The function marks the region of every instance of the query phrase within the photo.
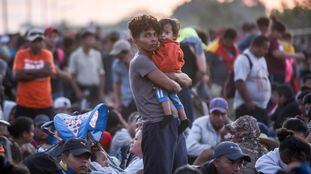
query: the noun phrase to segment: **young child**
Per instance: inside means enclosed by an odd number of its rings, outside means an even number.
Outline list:
[[[166,18],[168,19],[163,19],[159,21],[161,28],[162,32],[160,40],[160,47],[156,50],[152,56],[152,60],[157,67],[164,73],[170,73],[181,72],[181,69],[184,64],[183,53],[179,45],[176,41],[180,27],[180,25],[177,19],[172,19]],[[187,128],[189,124],[189,120],[188,120],[183,106],[179,98],[176,93],[169,93],[165,90],[160,88],[156,88],[156,96],[163,109],[165,116],[173,115],[170,107],[170,103],[169,98],[172,101],[178,112],[179,117],[181,121],[181,124],[179,132],[183,132]]]

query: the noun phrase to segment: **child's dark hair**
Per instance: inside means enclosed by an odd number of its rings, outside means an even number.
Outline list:
[[[308,130],[307,124],[302,120],[299,118],[290,118],[286,120],[285,120],[282,127],[295,132],[300,132],[304,134],[306,135],[304,136],[307,136],[309,131]]]
[[[283,35],[283,37],[282,35],[283,39],[287,40],[291,40],[292,38],[292,34],[290,32],[286,31]]]
[[[33,122],[30,118],[26,117],[18,117],[14,122],[14,123],[9,126],[8,129],[8,130],[10,134],[13,138],[20,138],[23,134],[25,132],[30,132],[33,124]]]
[[[128,27],[133,38],[137,38],[140,34],[140,33],[149,29],[154,29],[159,35],[160,33],[160,26],[158,20],[154,17],[150,15],[143,15],[135,17],[129,22]]]
[[[176,37],[178,37],[178,35],[180,28],[180,22],[176,19],[168,18],[164,18],[166,19],[161,19],[159,22],[160,25],[162,30],[163,30],[164,26],[168,24],[171,25],[173,34]]]
[[[280,153],[285,153],[287,157],[295,158],[303,162],[304,161],[308,161],[310,157],[311,153],[311,148],[309,144],[303,140],[297,137],[295,137],[293,131],[282,128],[277,131],[277,135],[279,139],[280,143],[280,145],[279,149]]]

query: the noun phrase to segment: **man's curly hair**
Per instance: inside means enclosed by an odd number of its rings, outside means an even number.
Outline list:
[[[141,15],[136,17],[135,17],[129,22],[128,27],[130,31],[133,38],[137,38],[140,34],[142,32],[150,29],[154,29],[159,35],[160,33],[160,26],[158,20],[154,17],[150,15]]]

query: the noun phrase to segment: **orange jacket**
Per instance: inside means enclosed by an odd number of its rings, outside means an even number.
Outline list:
[[[152,56],[152,60],[154,63],[162,72],[166,73],[180,71],[182,67],[184,64],[183,53],[178,43],[174,41],[167,39],[166,39],[161,42],[160,46],[155,52]]]

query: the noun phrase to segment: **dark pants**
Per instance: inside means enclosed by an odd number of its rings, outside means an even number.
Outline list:
[[[266,110],[261,108],[257,106],[256,107],[254,110],[250,111],[247,108],[245,104],[242,105],[235,110],[236,118],[236,119],[242,116],[247,115],[252,116],[257,119],[257,121],[265,124],[268,125],[268,115]]]
[[[190,121],[190,126],[194,120],[193,111],[193,104],[191,96],[191,89],[189,88],[183,88],[178,94],[179,97],[184,107],[186,115],[187,115],[187,117]]]
[[[37,115],[42,114],[46,115],[50,117],[50,119],[53,119],[54,115],[54,112],[52,107],[39,109],[37,108],[31,108],[25,107],[18,105],[16,107],[15,118],[19,118],[17,117],[23,116],[27,117],[32,118],[32,119],[36,117]]]
[[[121,110],[121,114],[126,121],[127,121],[129,116],[130,116],[130,114],[137,111],[136,105],[133,99],[132,102],[127,106],[123,106],[122,104]]]
[[[187,164],[187,153],[184,135],[182,134],[178,135],[178,128],[179,122],[177,118],[174,118],[171,122],[161,129],[160,122],[156,123],[147,123],[143,125],[142,134],[142,149],[144,156],[144,173],[149,174],[171,174],[179,167]]]
[[[89,102],[91,106],[90,106],[91,108],[97,105],[97,104],[101,102],[101,99],[99,97],[99,87],[94,85],[90,86],[80,85],[79,83],[79,86],[82,91],[86,96],[87,101]]]

